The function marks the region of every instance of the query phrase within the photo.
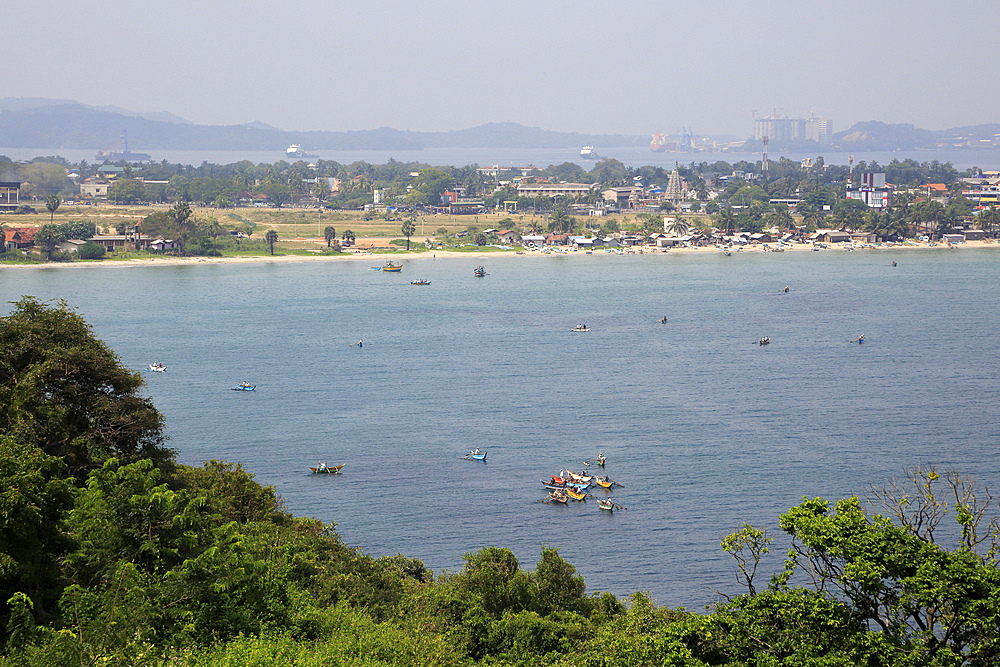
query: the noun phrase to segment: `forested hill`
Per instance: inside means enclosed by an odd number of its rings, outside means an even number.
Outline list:
[[[106,149],[116,144],[123,129],[127,129],[132,150],[233,150],[282,151],[290,144],[297,143],[309,150],[333,150],[515,147],[520,148],[547,148],[580,147],[584,145],[619,146],[642,145],[649,140],[647,136],[636,136],[556,132],[510,123],[492,123],[462,130],[443,132],[417,132],[386,128],[341,132],[314,131],[289,132],[258,123],[223,126],[196,125],[179,119],[173,122],[163,120],[164,114],[133,114],[120,110],[99,109],[72,102],[59,102],[34,106],[23,100],[0,100],[0,146],[26,148]]]

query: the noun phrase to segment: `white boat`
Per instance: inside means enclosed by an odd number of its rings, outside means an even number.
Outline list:
[[[154,372],[165,372],[166,368],[161,362],[154,362],[151,364],[149,364],[146,370]]]
[[[286,156],[294,158],[315,158],[319,155],[311,154],[302,149],[301,144],[291,144],[286,150]]]
[[[580,155],[581,159],[597,159],[598,155],[594,149],[594,146],[590,145],[583,147],[580,151]]]
[[[578,324],[569,331],[576,332],[589,332],[590,328],[582,324]]]

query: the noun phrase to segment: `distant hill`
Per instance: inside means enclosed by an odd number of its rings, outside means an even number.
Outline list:
[[[647,136],[607,135],[590,135],[542,130],[513,123],[491,123],[463,130],[444,132],[413,132],[384,127],[371,130],[340,132],[313,131],[301,132],[284,131],[256,121],[241,125],[219,126],[196,125],[180,119],[172,121],[161,113],[140,115],[113,108],[96,108],[69,101],[8,98],[0,100],[0,146],[41,148],[104,149],[115,145],[123,129],[127,129],[132,149],[138,151],[163,150],[284,150],[289,144],[299,143],[309,150],[329,150],[455,148],[488,148],[493,147],[548,148],[577,147],[589,144],[608,146],[642,145],[649,141]]]
[[[833,141],[839,146],[846,148],[855,148],[870,150],[903,150],[934,147],[938,136],[937,132],[919,129],[911,124],[888,124],[876,121],[857,122],[846,131],[834,134]]]

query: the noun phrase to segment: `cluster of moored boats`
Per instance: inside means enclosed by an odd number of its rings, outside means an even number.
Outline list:
[[[569,500],[584,501],[594,494],[588,493],[589,489],[601,489],[610,493],[615,487],[624,488],[622,484],[613,480],[608,476],[593,475],[586,469],[578,473],[568,470],[561,470],[558,475],[551,475],[549,480],[541,480],[543,487],[548,490],[547,496],[539,501],[548,504],[568,504]],[[599,509],[610,512],[628,509],[615,502],[610,495],[596,500]],[[606,461],[604,454],[600,453],[597,458],[585,461],[584,465],[596,464],[603,468]]]

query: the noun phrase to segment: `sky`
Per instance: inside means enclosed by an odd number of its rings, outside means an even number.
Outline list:
[[[5,78],[2,96],[70,99],[94,106],[112,105],[139,112],[168,111],[199,124],[225,125],[259,121],[286,130],[352,131],[386,127],[417,131],[446,131],[495,122],[514,122],[547,130],[642,135],[685,128],[699,135],[751,135],[753,114],[820,115],[833,120],[835,132],[867,119],[931,129],[1000,122],[1000,87],[995,84],[1000,52],[1000,1],[960,4],[924,1],[757,2],[650,0],[615,3],[592,0],[404,1],[108,0],[99,3],[48,0],[30,5],[16,17],[17,30],[6,30],[0,52],[15,76]]]

